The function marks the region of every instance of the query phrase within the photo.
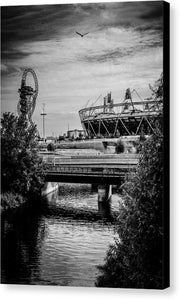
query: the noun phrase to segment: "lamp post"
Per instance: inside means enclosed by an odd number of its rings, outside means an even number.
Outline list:
[[[43,139],[45,142],[45,116],[47,115],[44,111],[45,105],[43,102],[43,111],[40,115],[42,116],[43,120]]]

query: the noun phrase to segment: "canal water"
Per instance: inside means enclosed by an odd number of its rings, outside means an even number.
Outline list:
[[[111,207],[98,208],[97,191],[92,189],[91,185],[83,184],[60,184],[57,192],[50,195],[41,203],[35,202],[22,208],[15,212],[2,217],[2,274],[1,281],[4,283],[29,284],[72,286],[94,286],[97,273],[97,266],[102,264],[109,246],[114,240],[116,236],[114,219],[118,209],[120,200],[120,196],[115,193],[112,195]],[[107,215],[103,213],[107,210]]]

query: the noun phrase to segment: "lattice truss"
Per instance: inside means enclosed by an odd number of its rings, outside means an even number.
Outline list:
[[[125,95],[124,101],[122,103],[114,104],[109,93],[107,97],[108,101],[104,100],[104,105],[98,106],[93,106],[83,109],[79,111],[80,119],[83,127],[89,137],[114,137],[132,135],[140,135],[142,132],[147,135],[151,134],[155,132],[156,125],[156,121],[161,114],[162,110],[162,99],[156,99],[148,98],[145,100],[140,99],[141,101],[137,102],[133,102],[131,95],[134,90],[130,93],[130,89],[127,89]]]
[[[32,123],[32,115],[35,109],[36,104],[36,100],[38,93],[38,82],[36,74],[33,69],[29,68],[28,68],[23,71],[23,73],[21,83],[21,87],[18,91],[20,96],[20,98],[17,105],[17,110],[19,117],[20,120],[26,121]],[[28,73],[29,73],[32,75],[34,82],[34,89],[26,84],[26,81]]]

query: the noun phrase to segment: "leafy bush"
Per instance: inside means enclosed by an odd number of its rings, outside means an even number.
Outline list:
[[[1,140],[2,148],[1,146],[2,170],[2,192],[7,192],[11,191],[22,195],[26,197],[34,195],[36,192],[39,196],[43,183],[43,177],[44,173],[42,160],[39,158],[37,150],[37,143],[38,133],[35,125],[33,124],[28,127],[18,122],[18,117],[11,113],[4,113],[1,122]]]
[[[55,145],[53,143],[49,143],[47,146],[47,150],[50,151],[55,151]]]
[[[164,266],[164,255],[163,250],[164,240],[163,207],[164,209],[163,186],[164,173],[163,170],[163,131],[163,73],[155,83],[153,87],[150,86],[154,99],[159,101],[159,115],[153,120],[156,124],[156,132],[146,140],[142,134],[139,142],[138,151],[140,151],[140,159],[139,164],[135,172],[128,175],[125,182],[121,187],[123,191],[122,201],[119,213],[117,230],[120,238],[116,239],[114,244],[110,247],[103,266],[99,266],[99,275],[96,281],[96,286],[107,287],[140,288],[151,288],[156,289],[164,288],[164,276],[163,272]]]
[[[25,201],[24,197],[21,196],[21,195],[14,193],[10,192],[8,193],[9,192],[2,194],[1,197],[1,208],[4,210],[16,208],[23,204]]]
[[[104,265],[99,267],[100,273],[95,284],[102,287],[147,288],[163,288],[163,248],[162,250],[163,242],[163,139],[161,135],[155,135],[144,142],[141,152],[140,162],[136,172],[129,175],[123,187],[123,201],[120,209],[118,221],[118,229],[119,239],[115,241],[115,244],[111,246],[107,254]]]
[[[117,154],[125,152],[124,151],[124,147],[125,149],[124,144],[121,140],[122,139],[118,139],[115,147],[115,151]]]

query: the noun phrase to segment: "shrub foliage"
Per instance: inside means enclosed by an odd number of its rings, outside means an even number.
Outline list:
[[[124,151],[124,147],[125,149],[124,144],[121,139],[118,139],[115,147],[115,151],[117,154],[125,152]]]
[[[106,256],[104,265],[98,267],[99,274],[96,280],[96,286],[103,287],[141,288],[151,288],[158,289],[163,288],[163,239],[164,235],[163,228],[163,209],[164,205],[163,188],[163,137],[162,133],[163,127],[163,73],[160,78],[151,89],[155,98],[160,100],[162,110],[160,111],[159,118],[156,122],[157,128],[156,133],[146,140],[140,141],[140,159],[139,164],[135,172],[128,175],[127,179],[122,187],[123,191],[122,200],[119,213],[117,228],[119,239],[116,239],[114,244],[110,246]]]
[[[25,201],[25,199],[20,195],[15,193],[9,192],[7,192],[1,195],[1,209],[4,210],[10,209],[14,209],[18,207],[24,203]]]
[[[27,128],[22,126],[23,124],[20,125],[18,121],[18,117],[11,113],[4,113],[1,122],[1,141],[2,175],[1,179],[2,181],[2,192],[6,192],[11,191],[20,194],[24,196],[28,196],[40,193],[40,190],[43,183],[43,165],[41,160],[38,155],[36,148],[37,144],[37,130],[35,125],[33,124]]]
[[[53,143],[49,143],[47,146],[47,150],[50,151],[55,151],[55,145]]]
[[[158,135],[154,135],[145,142],[141,152],[140,162],[136,172],[130,175],[123,187],[123,200],[120,209],[118,221],[118,230],[119,238],[110,248],[107,254],[104,265],[99,267],[100,273],[96,282],[96,286],[107,287],[152,288],[161,288],[163,285],[162,268],[163,248],[162,250],[163,236],[163,180],[163,143],[162,136]]]

